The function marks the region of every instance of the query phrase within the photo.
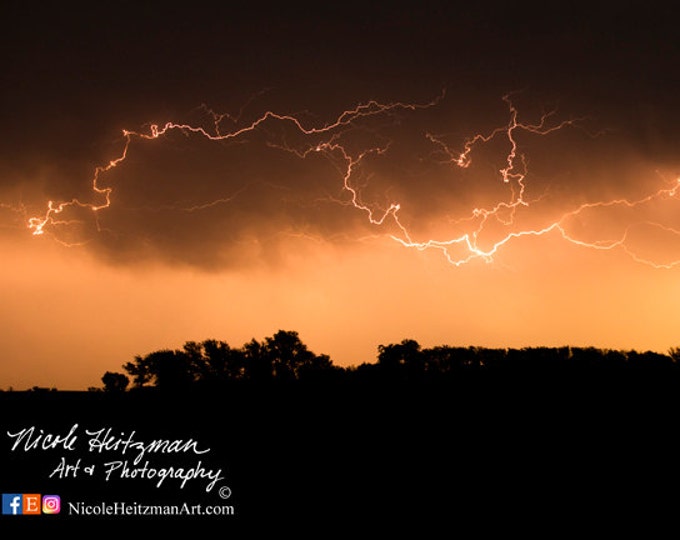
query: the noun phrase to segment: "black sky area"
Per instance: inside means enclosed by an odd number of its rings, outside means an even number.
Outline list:
[[[8,155],[37,152],[69,153],[72,134],[84,140],[115,129],[124,121],[147,121],[146,116],[178,113],[204,102],[238,107],[257,91],[275,89],[280,100],[290,97],[291,106],[323,107],[370,99],[421,99],[435,95],[442,86],[467,98],[498,95],[527,87],[540,94],[570,100],[589,110],[623,114],[671,132],[678,117],[677,106],[679,42],[672,5],[648,3],[530,5],[503,2],[335,3],[327,4],[200,2],[183,3],[139,2],[55,3],[3,2],[1,22],[3,146]]]

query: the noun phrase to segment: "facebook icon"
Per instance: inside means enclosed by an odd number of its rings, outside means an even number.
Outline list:
[[[2,494],[2,514],[8,515],[17,515],[22,514],[22,494]]]

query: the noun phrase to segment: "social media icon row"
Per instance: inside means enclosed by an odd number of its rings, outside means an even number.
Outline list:
[[[29,515],[52,514],[59,514],[61,509],[61,501],[60,496],[56,495],[26,494],[5,494],[2,494],[2,514],[7,515]]]

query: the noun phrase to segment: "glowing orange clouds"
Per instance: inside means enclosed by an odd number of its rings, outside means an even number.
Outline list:
[[[246,243],[270,242],[275,233],[357,237],[357,219],[340,210],[350,207],[365,218],[364,228],[374,234],[389,236],[404,247],[441,252],[456,267],[478,258],[491,263],[499,251],[518,238],[550,235],[582,247],[597,250],[621,249],[637,262],[667,268],[680,264],[680,254],[674,250],[655,258],[658,248],[646,249],[643,230],[652,235],[657,245],[664,236],[672,246],[679,242],[671,208],[664,216],[649,215],[650,206],[677,202],[680,184],[677,178],[642,179],[647,191],[637,196],[608,196],[577,203],[581,179],[571,193],[558,192],[557,199],[563,208],[548,216],[544,211],[545,201],[557,197],[543,178],[534,179],[527,147],[542,153],[541,138],[558,138],[562,131],[579,129],[578,119],[558,119],[555,111],[543,112],[534,121],[523,121],[510,95],[502,97],[507,107],[507,122],[486,132],[472,134],[455,141],[423,129],[445,99],[445,95],[424,104],[367,102],[348,109],[326,122],[267,111],[251,120],[201,109],[197,123],[152,124],[147,131],[123,131],[123,148],[118,156],[93,171],[90,202],[77,197],[64,202],[49,201],[44,216],[28,218],[28,226],[36,236],[48,232],[69,246],[86,240],[70,239],[83,224],[82,211],[91,213],[98,237],[126,237],[163,252],[176,239],[211,238],[206,247],[216,252],[228,244],[233,252],[247,253]],[[127,157],[143,143],[161,144],[174,133],[185,135],[187,147],[237,145],[240,157],[232,151],[221,156],[207,147],[196,154],[181,178],[157,178],[165,166],[133,170],[127,205],[148,210],[149,215],[128,233],[104,216],[112,205],[114,172],[124,176]],[[437,237],[423,238],[415,233],[421,222],[439,218],[444,212],[452,232],[440,223]],[[453,209],[458,199],[468,197],[467,193],[480,194],[485,204]],[[178,189],[177,200],[154,200],[158,194]],[[200,170],[206,154],[218,173]],[[198,212],[205,215],[198,221],[175,224]],[[597,137],[580,128],[582,136],[597,147]],[[473,171],[466,176],[441,168],[445,166]],[[186,150],[170,140],[172,152],[186,156]],[[174,227],[147,224],[172,218]],[[236,165],[226,169],[216,163],[221,157],[228,165],[233,158]],[[173,165],[178,155],[155,157]],[[434,174],[421,164],[428,161],[439,170]],[[468,185],[454,185],[452,180],[464,178]],[[273,167],[259,167],[258,161],[269,161]],[[475,167],[478,153],[485,167]],[[318,157],[324,158],[328,164],[322,167]],[[560,147],[552,148],[559,160]],[[172,258],[183,258],[179,249]],[[98,245],[102,238],[88,239]],[[159,179],[150,182],[146,174]],[[537,191],[530,182],[538,182]]]

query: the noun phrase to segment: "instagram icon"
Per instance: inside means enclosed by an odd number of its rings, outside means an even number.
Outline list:
[[[42,500],[42,514],[59,514],[61,509],[61,503],[60,496],[56,495],[43,495]]]

